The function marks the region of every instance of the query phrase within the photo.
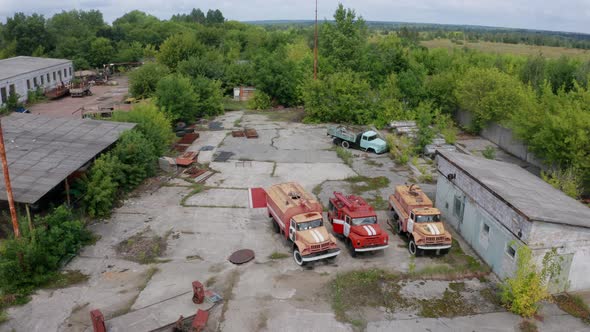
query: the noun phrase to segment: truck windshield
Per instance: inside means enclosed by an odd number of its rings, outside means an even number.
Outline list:
[[[322,226],[323,224],[323,220],[321,219],[316,219],[318,220],[314,220],[306,222],[302,222],[297,224],[297,229],[298,231],[302,231],[311,229]]]
[[[440,215],[417,215],[416,218],[416,222],[420,223],[421,222],[437,222],[441,221]]]
[[[352,220],[352,224],[356,226],[361,225],[377,224],[377,218],[374,216],[369,216],[367,217],[357,218],[353,218]]]
[[[377,135],[374,135],[366,137],[366,140],[371,141],[376,139],[377,137]]]

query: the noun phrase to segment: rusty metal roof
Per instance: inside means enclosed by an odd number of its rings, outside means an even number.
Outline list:
[[[104,150],[116,142],[123,131],[133,128],[136,124],[85,119],[55,118],[39,115],[14,113],[1,119],[14,198],[16,202],[25,203],[35,203],[64,180],[71,174],[83,166]],[[7,200],[4,181],[0,179],[0,200]]]

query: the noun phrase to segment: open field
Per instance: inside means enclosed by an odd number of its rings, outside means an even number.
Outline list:
[[[355,192],[374,202],[385,200],[395,184],[407,182],[412,175],[407,166],[395,164],[387,155],[374,155],[351,149],[351,159],[347,164],[338,156],[324,126],[303,124],[278,120],[289,116],[267,112],[237,111],[215,118],[222,130],[200,132],[200,137],[189,149],[196,152],[205,145],[214,147],[214,153],[223,152],[232,156],[226,161],[211,161],[209,167],[216,172],[198,191],[188,179],[172,176],[160,176],[160,185],[135,192],[117,208],[109,219],[97,221],[89,228],[101,238],[86,248],[64,268],[81,272],[89,278],[71,287],[38,291],[26,305],[7,309],[10,319],[0,326],[0,331],[91,331],[89,310],[100,309],[105,316],[108,331],[149,331],[194,314],[197,308],[211,310],[207,331],[491,331],[516,331],[521,319],[499,307],[495,295],[496,282],[458,235],[451,253],[442,257],[430,255],[413,258],[408,252],[406,240],[392,233],[386,222],[388,211],[378,210],[379,223],[389,234],[389,249],[374,254],[366,253],[353,258],[339,239],[341,252],[334,262],[320,262],[300,268],[293,262],[290,246],[273,231],[265,209],[248,209],[248,187],[263,187],[287,181],[296,181],[315,193],[325,206],[334,191]],[[544,321],[536,323],[542,331],[582,331],[587,327],[581,320],[565,314],[554,305],[549,303],[543,310]],[[191,283],[196,279],[225,298],[221,305],[213,306],[209,303],[195,305],[192,301]],[[257,256],[253,261],[237,267],[226,260],[232,252],[245,248],[252,249]],[[258,130],[259,139],[233,138],[230,132],[237,125]],[[421,184],[422,188],[432,196],[436,185]]]
[[[544,46],[540,46],[520,44],[516,44],[498,43],[482,41],[474,43],[472,42],[465,42],[464,46],[452,42],[448,39],[434,39],[436,40],[422,41],[421,44],[429,48],[445,48],[449,49],[466,47],[488,53],[509,54],[529,56],[530,55],[537,55],[541,54],[548,58],[558,58],[563,55],[578,58],[584,60],[590,60],[590,50],[586,50],[569,48]]]

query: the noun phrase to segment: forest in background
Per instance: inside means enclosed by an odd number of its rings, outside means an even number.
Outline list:
[[[73,59],[77,69],[96,67],[112,62],[146,61],[145,65],[130,74],[130,93],[136,97],[154,99],[157,106],[172,120],[190,120],[223,112],[223,95],[238,85],[255,85],[259,91],[252,107],[285,106],[304,106],[308,122],[332,122],[384,126],[393,120],[416,120],[420,129],[417,147],[398,144],[398,150],[411,149],[418,151],[436,134],[441,134],[452,144],[456,135],[451,116],[458,108],[471,112],[475,119],[469,131],[478,132],[490,122],[496,122],[513,129],[533,151],[556,170],[546,178],[577,197],[583,187],[588,191],[590,180],[590,93],[588,85],[590,61],[566,57],[548,59],[541,55],[527,56],[489,54],[467,49],[427,49],[419,44],[427,35],[449,37],[452,31],[423,31],[416,27],[385,28],[368,24],[352,10],[340,6],[335,10],[333,21],[322,22],[319,31],[319,78],[313,81],[313,27],[303,25],[281,26],[261,26],[226,20],[220,10],[209,10],[206,14],[198,9],[163,20],[139,11],[132,11],[115,20],[112,25],[107,24],[99,11],[65,11],[47,19],[40,15],[16,14],[0,27],[0,57],[31,55]],[[487,36],[463,33],[462,38],[476,38]],[[548,35],[561,40],[567,37]]]

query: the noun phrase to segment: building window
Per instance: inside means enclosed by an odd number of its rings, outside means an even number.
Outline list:
[[[41,84],[42,85],[44,85],[45,81],[44,83],[44,76],[42,75],[40,76]]]
[[[62,72],[60,71],[58,71],[60,83],[62,80]]]
[[[31,85],[30,80],[26,80],[27,86],[27,90],[31,90]]]
[[[516,255],[516,249],[511,245],[507,245],[506,250],[507,255],[511,258],[514,259]]]
[[[69,67],[69,76],[72,76],[72,67]]]
[[[488,225],[484,223],[483,226],[483,234],[486,236],[488,236],[490,232],[490,228],[489,225]]]
[[[53,80],[56,81],[57,80],[56,76],[56,72],[54,70],[53,75]]]
[[[50,80],[50,74],[48,73],[46,75],[47,81],[49,84]]]
[[[459,196],[455,196],[454,199],[454,205],[453,214],[458,218],[459,222],[463,222],[464,208],[464,198]]]
[[[63,69],[64,77],[67,77],[67,72],[65,68]]]
[[[13,84],[12,83],[9,87],[9,94],[11,95],[15,95],[16,93],[15,85]]]
[[[7,92],[6,87],[2,87],[1,89],[0,87],[0,96],[2,103],[2,104],[6,103],[7,99]]]
[[[39,86],[38,85],[37,78],[35,77],[33,78],[34,86],[35,87]]]

